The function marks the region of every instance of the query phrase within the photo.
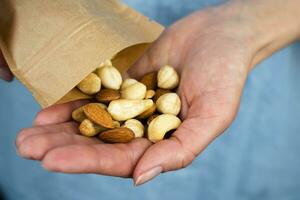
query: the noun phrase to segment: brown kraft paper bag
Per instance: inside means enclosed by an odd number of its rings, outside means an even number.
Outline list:
[[[115,0],[5,0],[1,0],[0,5],[0,47],[7,62],[11,70],[18,79],[30,90],[37,101],[43,107],[47,107],[57,103],[62,103],[74,100],[89,98],[74,87],[84,78],[98,67],[104,60],[113,58],[113,63],[122,73],[141,56],[150,43],[157,39],[163,30],[163,27],[157,23],[150,20],[141,14]]]

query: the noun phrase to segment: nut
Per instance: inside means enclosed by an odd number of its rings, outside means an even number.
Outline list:
[[[107,128],[113,128],[113,122],[112,118],[108,112],[104,109],[97,103],[92,103],[85,105],[83,108],[83,110],[88,119],[100,126]]]
[[[83,107],[80,107],[76,109],[72,112],[72,119],[78,122],[81,122],[87,118],[85,114],[84,115]]]
[[[122,84],[121,86],[121,90],[123,90],[128,87],[138,82],[138,81],[134,79],[128,78],[129,79],[125,79]]]
[[[83,120],[87,118],[87,117],[84,113],[83,106],[80,107],[76,109],[72,112],[72,119],[78,122],[82,122]],[[93,103],[96,104],[102,108],[106,110],[107,110],[107,106],[105,104],[99,103]]]
[[[165,114],[169,114],[178,115],[180,111],[181,107],[181,101],[179,97],[176,93],[169,93],[162,95],[156,102],[157,110],[162,113]]]
[[[113,126],[114,128],[118,128],[121,127],[121,126],[120,122],[116,121],[113,121]]]
[[[153,103],[152,107],[145,111],[136,118],[141,119],[145,119],[149,117],[155,113],[156,109],[156,105],[154,104]]]
[[[95,73],[91,73],[77,85],[77,88],[84,93],[90,95],[94,94],[100,91],[101,87],[101,80]]]
[[[105,104],[101,103],[94,103],[92,104],[96,104],[102,108],[102,109],[107,110],[107,106]]]
[[[145,99],[152,99],[155,95],[155,91],[153,90],[149,90],[146,92]]]
[[[159,114],[155,114],[153,115],[152,115],[148,118],[147,123],[148,127],[149,125],[153,119],[154,119],[159,116]]]
[[[106,60],[100,64],[99,68],[106,66],[113,66],[112,62],[110,62],[112,61],[108,59]]]
[[[139,115],[153,106],[153,104],[154,104],[152,100],[134,100],[121,99],[110,102],[110,103],[108,107],[108,112],[110,113],[114,120],[121,121],[125,121],[129,119],[132,119]]]
[[[142,77],[142,79],[140,80],[141,84],[142,82],[145,86],[146,84],[147,90],[155,90],[157,87],[157,74],[156,72],[153,72],[149,73]]]
[[[91,121],[88,119],[84,119],[86,120],[83,120],[79,127],[79,130],[81,134],[88,137],[92,137],[103,131],[107,130],[107,129],[102,127],[95,124]]]
[[[148,134],[148,139],[154,143],[159,142],[157,141],[163,140],[164,137],[167,132],[178,128],[180,126],[181,122],[181,120],[177,117],[173,115],[167,114],[163,114],[158,116],[150,122],[148,129],[147,136]]]
[[[160,96],[161,96],[167,93],[171,93],[171,91],[169,90],[161,89],[157,89],[154,98],[153,96],[153,101],[156,102]]]
[[[179,83],[179,76],[174,68],[168,65],[166,65],[160,69],[157,76],[157,83],[159,88],[166,89],[173,89],[177,87]]]
[[[122,77],[120,73],[115,67],[109,65],[105,65],[101,67],[97,70],[97,73],[100,78],[102,82],[102,85],[108,89],[110,89],[119,90],[122,83]]]
[[[127,143],[133,140],[135,135],[134,135],[133,131],[125,127],[120,127],[122,128],[117,128],[110,130],[105,131],[101,133],[100,133],[99,137],[103,142],[110,143]]]
[[[121,87],[121,97],[124,99],[144,99],[144,98],[146,94],[146,86],[143,84],[139,82],[134,79],[126,79],[123,83]]]
[[[135,136],[135,138],[140,138],[144,136],[144,128],[143,124],[139,121],[135,119],[129,119],[131,120],[127,120],[122,127],[125,127],[130,129],[134,132]]]
[[[110,89],[102,89],[101,91],[97,93],[96,97],[97,101],[104,103],[109,103],[111,101],[119,99],[121,95],[120,95],[119,91]]]

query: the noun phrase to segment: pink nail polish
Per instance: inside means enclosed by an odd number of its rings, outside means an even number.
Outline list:
[[[162,171],[162,167],[160,166],[156,166],[158,167],[155,167],[145,172],[136,178],[135,181],[134,185],[137,186],[138,186],[145,183],[159,175]]]

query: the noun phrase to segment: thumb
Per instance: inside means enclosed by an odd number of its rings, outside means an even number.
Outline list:
[[[7,64],[3,56],[1,50],[0,53],[0,78],[5,80],[7,81],[11,81],[13,79],[13,75],[9,69]]]
[[[152,179],[157,176],[161,173],[175,170],[179,169],[184,168],[190,164],[196,157],[201,152],[215,139],[220,131],[218,126],[214,125],[213,127],[209,127],[204,124],[208,122],[208,120],[204,120],[202,121],[196,118],[191,118],[193,119],[188,119],[183,122],[177,131],[174,132],[170,139],[161,141],[149,147],[140,159],[136,167],[135,168],[133,176],[135,185],[140,185]]]
[[[136,165],[133,175],[135,185],[140,185],[152,179],[161,173],[175,170],[183,168],[187,166],[217,137],[227,128],[234,118],[236,110],[226,104],[227,109],[216,117],[210,117],[204,116],[201,112],[205,113],[216,105],[214,101],[220,101],[217,99],[213,100],[207,96],[202,96],[193,102],[189,110],[189,113],[187,117],[179,127],[172,135],[170,139],[159,141],[161,142],[156,143],[147,149]],[[198,111],[200,107],[202,110]]]
[[[127,71],[129,76],[138,80],[140,79],[146,74],[150,72],[156,71],[162,66],[168,64],[172,64],[169,57],[170,47],[171,44],[167,36],[163,33],[145,52],[143,56],[137,60],[137,62]]]
[[[131,66],[127,72],[129,77],[139,80],[146,74],[155,70],[153,61],[152,57],[151,53],[152,55],[153,49],[152,51],[153,46],[146,50],[146,51],[135,63],[133,66]]]

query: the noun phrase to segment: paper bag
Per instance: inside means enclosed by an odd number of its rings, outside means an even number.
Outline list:
[[[139,13],[115,0],[5,0],[1,0],[0,7],[0,47],[7,62],[11,70],[18,79],[30,90],[37,101],[43,107],[47,107],[56,103],[61,103],[77,99],[90,98],[82,93],[73,88],[90,73],[96,69],[104,60],[113,58],[113,63],[122,71],[128,68],[161,33],[164,28],[157,23],[150,20]]]

